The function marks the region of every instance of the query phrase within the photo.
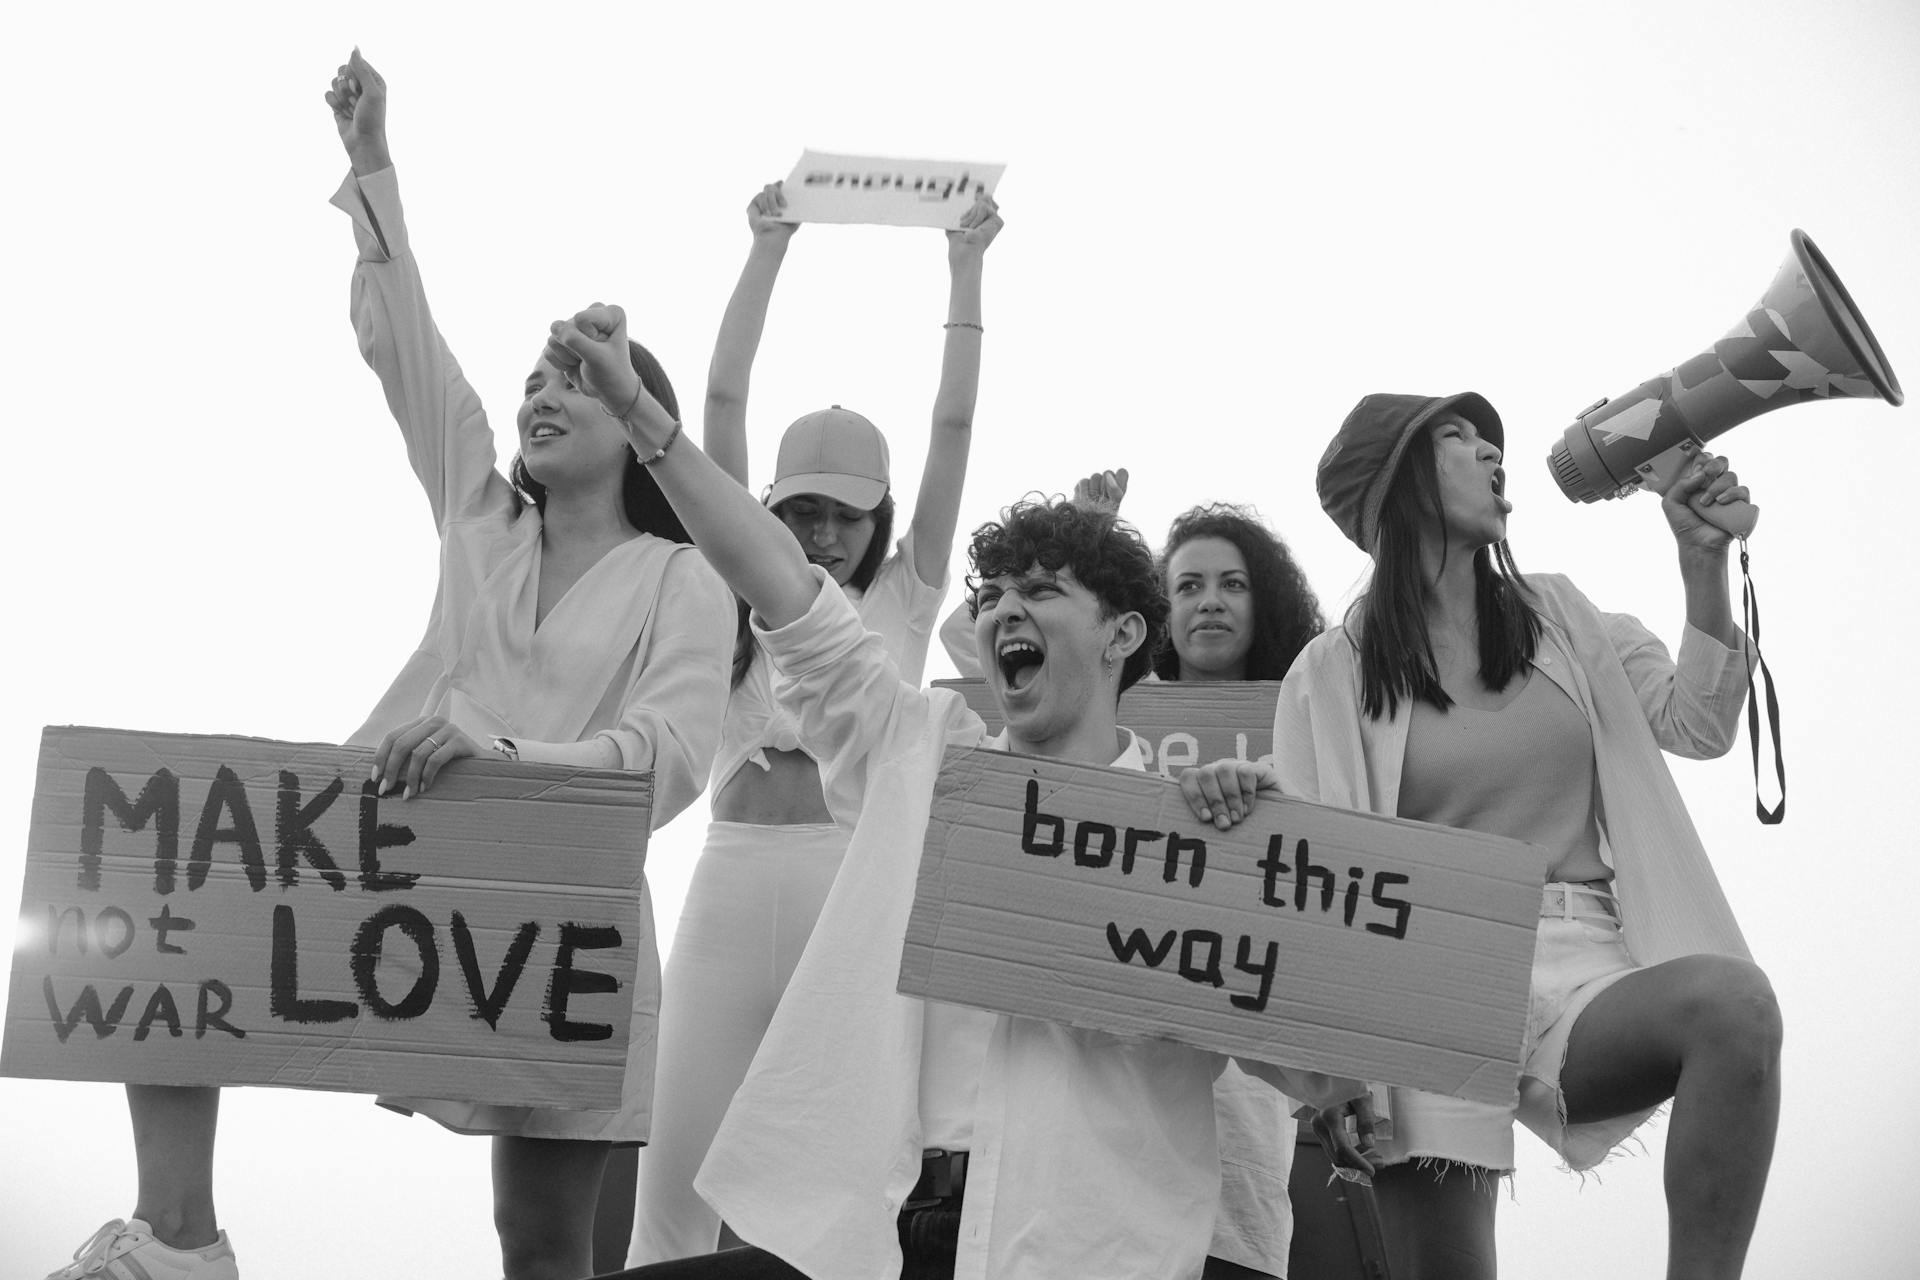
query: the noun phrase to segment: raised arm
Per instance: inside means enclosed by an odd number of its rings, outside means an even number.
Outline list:
[[[426,492],[438,529],[453,516],[483,506],[511,510],[514,500],[511,489],[495,469],[494,439],[478,397],[463,375],[435,325],[407,233],[386,138],[386,83],[356,49],[334,78],[325,96],[353,170],[331,201],[353,220],[358,254],[353,276],[351,313],[361,354],[379,378],[390,409],[402,432],[411,465]]]
[[[982,338],[982,270],[985,252],[1004,225],[993,198],[982,189],[957,230],[947,232],[950,290],[940,383],[932,413],[931,435],[912,521],[916,573],[924,583],[943,583],[951,556],[965,479],[978,386]]]
[[[723,316],[709,371],[703,431],[705,450],[714,462],[743,487],[750,485],[746,411],[752,367],[763,331],[771,296],[786,249],[798,224],[779,220],[787,205],[779,182],[767,186],[749,203],[747,218],[752,237],[750,253]]]
[[[810,607],[819,589],[797,540],[753,495],[682,434],[679,425],[644,389],[627,356],[625,315],[620,307],[596,305],[554,325],[546,356],[559,367],[577,371],[581,386],[623,421],[636,451],[715,570],[769,627],[777,629],[799,619]]]

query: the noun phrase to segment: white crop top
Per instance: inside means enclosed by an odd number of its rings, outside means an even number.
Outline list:
[[[917,688],[922,681],[929,641],[946,591],[946,581],[932,586],[921,581],[914,565],[913,536],[911,529],[885,561],[864,593],[853,587],[843,588],[869,631],[879,634],[902,679]],[[799,750],[794,720],[773,698],[771,663],[763,652],[756,652],[745,676],[730,694],[708,793],[714,796],[750,761],[765,770],[770,768],[764,749]]]

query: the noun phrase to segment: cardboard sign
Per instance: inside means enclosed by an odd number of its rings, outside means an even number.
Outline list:
[[[520,1105],[610,1108],[620,1105],[637,957],[654,943],[638,904],[652,793],[651,776],[484,759],[457,760],[418,798],[378,797],[368,780],[370,749],[53,726],[43,733],[0,1073],[27,1077],[174,1084],[250,1084],[399,1094]]]
[[[1197,822],[1175,784],[1139,774],[985,750],[950,753],[938,781],[903,953],[899,990],[911,995],[1123,1034],[1163,1037],[1248,1058],[1502,1104],[1516,1097],[1545,852],[1515,841],[1262,795],[1252,816],[1225,834]]]
[[[981,188],[992,194],[1006,165],[827,154],[806,150],[782,188],[787,201],[786,220],[798,222],[872,224],[956,229]]]
[[[1133,684],[1119,699],[1119,723],[1135,732],[1147,750],[1147,767],[1167,778],[1175,778],[1183,769],[1223,759],[1271,762],[1273,729],[1280,681],[1220,682],[1148,681]],[[936,680],[934,686],[958,691],[994,735],[1002,728],[1000,713],[983,679]]]

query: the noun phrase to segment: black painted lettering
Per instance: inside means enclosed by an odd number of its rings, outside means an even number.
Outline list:
[[[1163,875],[1163,882],[1173,883],[1178,878],[1180,857],[1183,851],[1190,855],[1188,881],[1190,887],[1197,887],[1201,884],[1206,864],[1206,842],[1201,838],[1186,839],[1175,833],[1168,833]]]
[[[379,909],[360,926],[350,947],[350,969],[356,986],[368,1010],[382,1020],[397,1021],[419,1017],[427,1011],[437,988],[440,965],[434,928],[425,915],[414,908],[397,902]],[[405,997],[397,1003],[389,1002],[377,988],[377,971],[388,930],[396,928],[413,944],[419,956],[419,975]]]
[[[145,1040],[150,1033],[153,1023],[157,1020],[165,1023],[169,1038],[179,1038],[184,1034],[178,1009],[169,988],[163,983],[158,986],[149,1000],[133,1034],[133,1040],[137,1042]]]
[[[1164,839],[1165,833],[1151,830],[1128,827],[1125,834],[1121,860],[1122,874],[1132,875],[1137,851],[1141,845]]]
[[[1065,826],[1062,818],[1039,811],[1039,785],[1037,780],[1029,779],[1026,784],[1021,847],[1024,852],[1038,856],[1056,857],[1063,851]],[[1050,836],[1044,843],[1036,837],[1043,825],[1049,830]]]
[[[1251,953],[1251,938],[1243,934],[1238,941],[1235,962],[1236,969],[1242,972],[1257,975],[1260,981],[1258,993],[1252,996],[1237,994],[1230,996],[1231,1003],[1237,1007],[1254,1012],[1263,1011],[1268,1001],[1277,965],[1278,949],[1276,941],[1267,941],[1263,960],[1257,964],[1253,963]]]
[[[1136,957],[1143,958],[1145,964],[1151,967],[1159,966],[1168,953],[1177,934],[1171,930],[1165,932],[1156,945],[1145,931],[1137,927],[1123,940],[1116,924],[1110,922],[1107,926],[1107,937],[1115,957],[1123,963],[1132,963]]]
[[[97,1038],[104,1039],[116,1029],[125,1012],[133,992],[133,986],[125,986],[103,1012],[98,994],[92,984],[86,984],[70,1009],[63,1015],[56,999],[52,975],[44,975],[43,991],[55,1032],[60,1043],[65,1043],[83,1017],[92,1026]]]
[[[108,906],[97,913],[94,922],[95,941],[101,953],[108,958],[117,958],[131,946],[136,930],[131,917],[126,911],[116,906]],[[111,937],[109,931],[109,924],[116,926]]]
[[[173,931],[190,932],[197,926],[192,919],[173,916],[169,905],[163,905],[160,915],[149,919],[148,923],[155,932],[156,953],[165,954],[184,954],[183,948],[168,941],[168,934]]]
[[[490,990],[484,983],[471,931],[462,913],[456,909],[451,916],[451,930],[457,959],[465,979],[472,1006],[472,1017],[486,1022],[490,1029],[494,1029],[524,970],[539,932],[538,923],[531,921],[522,923],[509,945]]]
[[[543,1016],[549,1025],[552,1038],[564,1042],[593,1041],[611,1039],[612,1024],[576,1022],[568,1017],[570,998],[575,995],[617,992],[620,984],[614,975],[599,971],[579,970],[574,967],[575,953],[580,950],[618,947],[622,940],[617,928],[610,926],[586,926],[570,922],[560,925],[558,949],[547,997],[547,1008]]]
[[[1267,849],[1257,864],[1263,873],[1262,896],[1263,904],[1270,907],[1281,907],[1286,905],[1286,900],[1279,895],[1277,885],[1279,877],[1291,874],[1292,867],[1280,857],[1284,851],[1284,834],[1276,833],[1269,838]]]
[[[123,830],[143,829],[150,820],[155,824],[155,892],[165,894],[172,892],[178,851],[179,813],[178,777],[163,767],[155,772],[144,785],[137,800],[130,803],[114,778],[98,766],[89,769],[84,784],[81,843],[78,883],[81,890],[99,890],[105,814],[110,809]]]
[[[1225,981],[1219,964],[1223,940],[1221,935],[1212,931],[1199,929],[1188,929],[1183,933],[1179,969],[1181,976],[1192,982],[1210,985],[1216,988],[1223,986]]]
[[[59,911],[51,903],[47,907],[48,918],[47,939],[48,955],[58,954],[60,931],[70,915],[73,919],[74,925],[73,938],[78,954],[83,956],[87,954],[89,946],[84,911],[78,907],[70,907]]]
[[[833,175],[827,172],[809,171],[805,175],[802,181],[802,186],[824,185],[832,182]]]
[[[1405,900],[1386,896],[1384,890],[1390,886],[1403,885],[1410,882],[1410,877],[1402,873],[1377,872],[1373,879],[1371,898],[1376,905],[1392,909],[1396,915],[1391,925],[1370,921],[1365,928],[1370,932],[1395,938],[1405,938],[1412,905]]]
[[[209,787],[188,860],[188,890],[201,888],[209,873],[213,845],[221,843],[239,844],[241,859],[250,887],[257,892],[265,888],[266,872],[264,854],[244,784],[230,767],[221,765]],[[221,825],[222,815],[230,815],[231,825]]]
[[[1353,924],[1359,899],[1360,881],[1365,874],[1360,866],[1352,866],[1347,870],[1350,879],[1344,893],[1343,923],[1349,927]]]
[[[1313,865],[1311,861],[1308,841],[1303,838],[1296,843],[1297,870],[1295,882],[1294,906],[1297,911],[1305,912],[1309,891],[1309,882],[1317,880],[1321,887],[1321,899],[1320,908],[1323,912],[1331,910],[1335,889],[1335,877],[1329,869]]]
[[[274,905],[270,968],[270,1015],[278,1020],[306,1025],[331,1023],[355,1017],[359,1013],[358,1005],[350,1001],[322,998],[304,999],[299,996],[298,985],[296,925],[292,907],[284,903]]]
[[[301,805],[300,780],[292,771],[281,770],[277,792],[275,832],[277,874],[281,886],[291,888],[298,884],[297,859],[303,856],[333,891],[345,891],[346,879],[324,843],[311,828],[343,792],[345,783],[337,776],[307,804]]]
[[[1074,861],[1076,865],[1103,869],[1111,863],[1118,835],[1116,829],[1111,825],[1090,821],[1081,821],[1076,826],[1074,841]],[[1098,848],[1090,850],[1089,846],[1094,839],[1098,839]]]
[[[380,891],[412,888],[419,878],[418,874],[383,871],[380,864],[379,850],[411,845],[415,835],[408,826],[379,823],[377,783],[370,781],[362,784],[359,814],[359,882],[365,891]]]
[[[210,1028],[225,1032],[235,1038],[245,1038],[246,1032],[230,1023],[225,1016],[232,1008],[233,996],[229,987],[219,980],[209,979],[200,983],[197,997],[195,1039],[202,1039]],[[220,1001],[216,1009],[211,1001],[216,998]]]

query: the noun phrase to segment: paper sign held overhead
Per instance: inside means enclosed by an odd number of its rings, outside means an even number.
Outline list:
[[[1174,783],[1133,773],[984,750],[950,754],[939,777],[902,957],[902,993],[1123,1034],[1158,1036],[1252,1059],[1505,1104],[1516,1097],[1545,853],[1516,841],[1262,796],[1250,818],[1225,834],[1197,822]]]
[[[794,222],[853,223],[956,229],[981,190],[993,193],[1006,165],[932,160],[838,155],[807,150],[782,187],[787,202],[786,219]]]
[[[638,955],[654,945],[638,911],[642,863],[650,822],[650,776],[482,759],[457,760],[418,798],[378,797],[367,780],[372,751],[326,745],[66,727],[43,733],[0,1073],[28,1077],[172,1084],[246,1084],[392,1093],[517,1105],[611,1108],[620,1105]]]
[[[1140,681],[1120,695],[1118,722],[1135,733],[1147,751],[1146,768],[1164,777],[1176,778],[1183,769],[1223,759],[1271,762],[1273,729],[1280,681],[1213,682]],[[1001,714],[984,680],[972,678],[934,681],[934,686],[960,692],[970,708],[985,722],[990,736],[1002,730]]]

